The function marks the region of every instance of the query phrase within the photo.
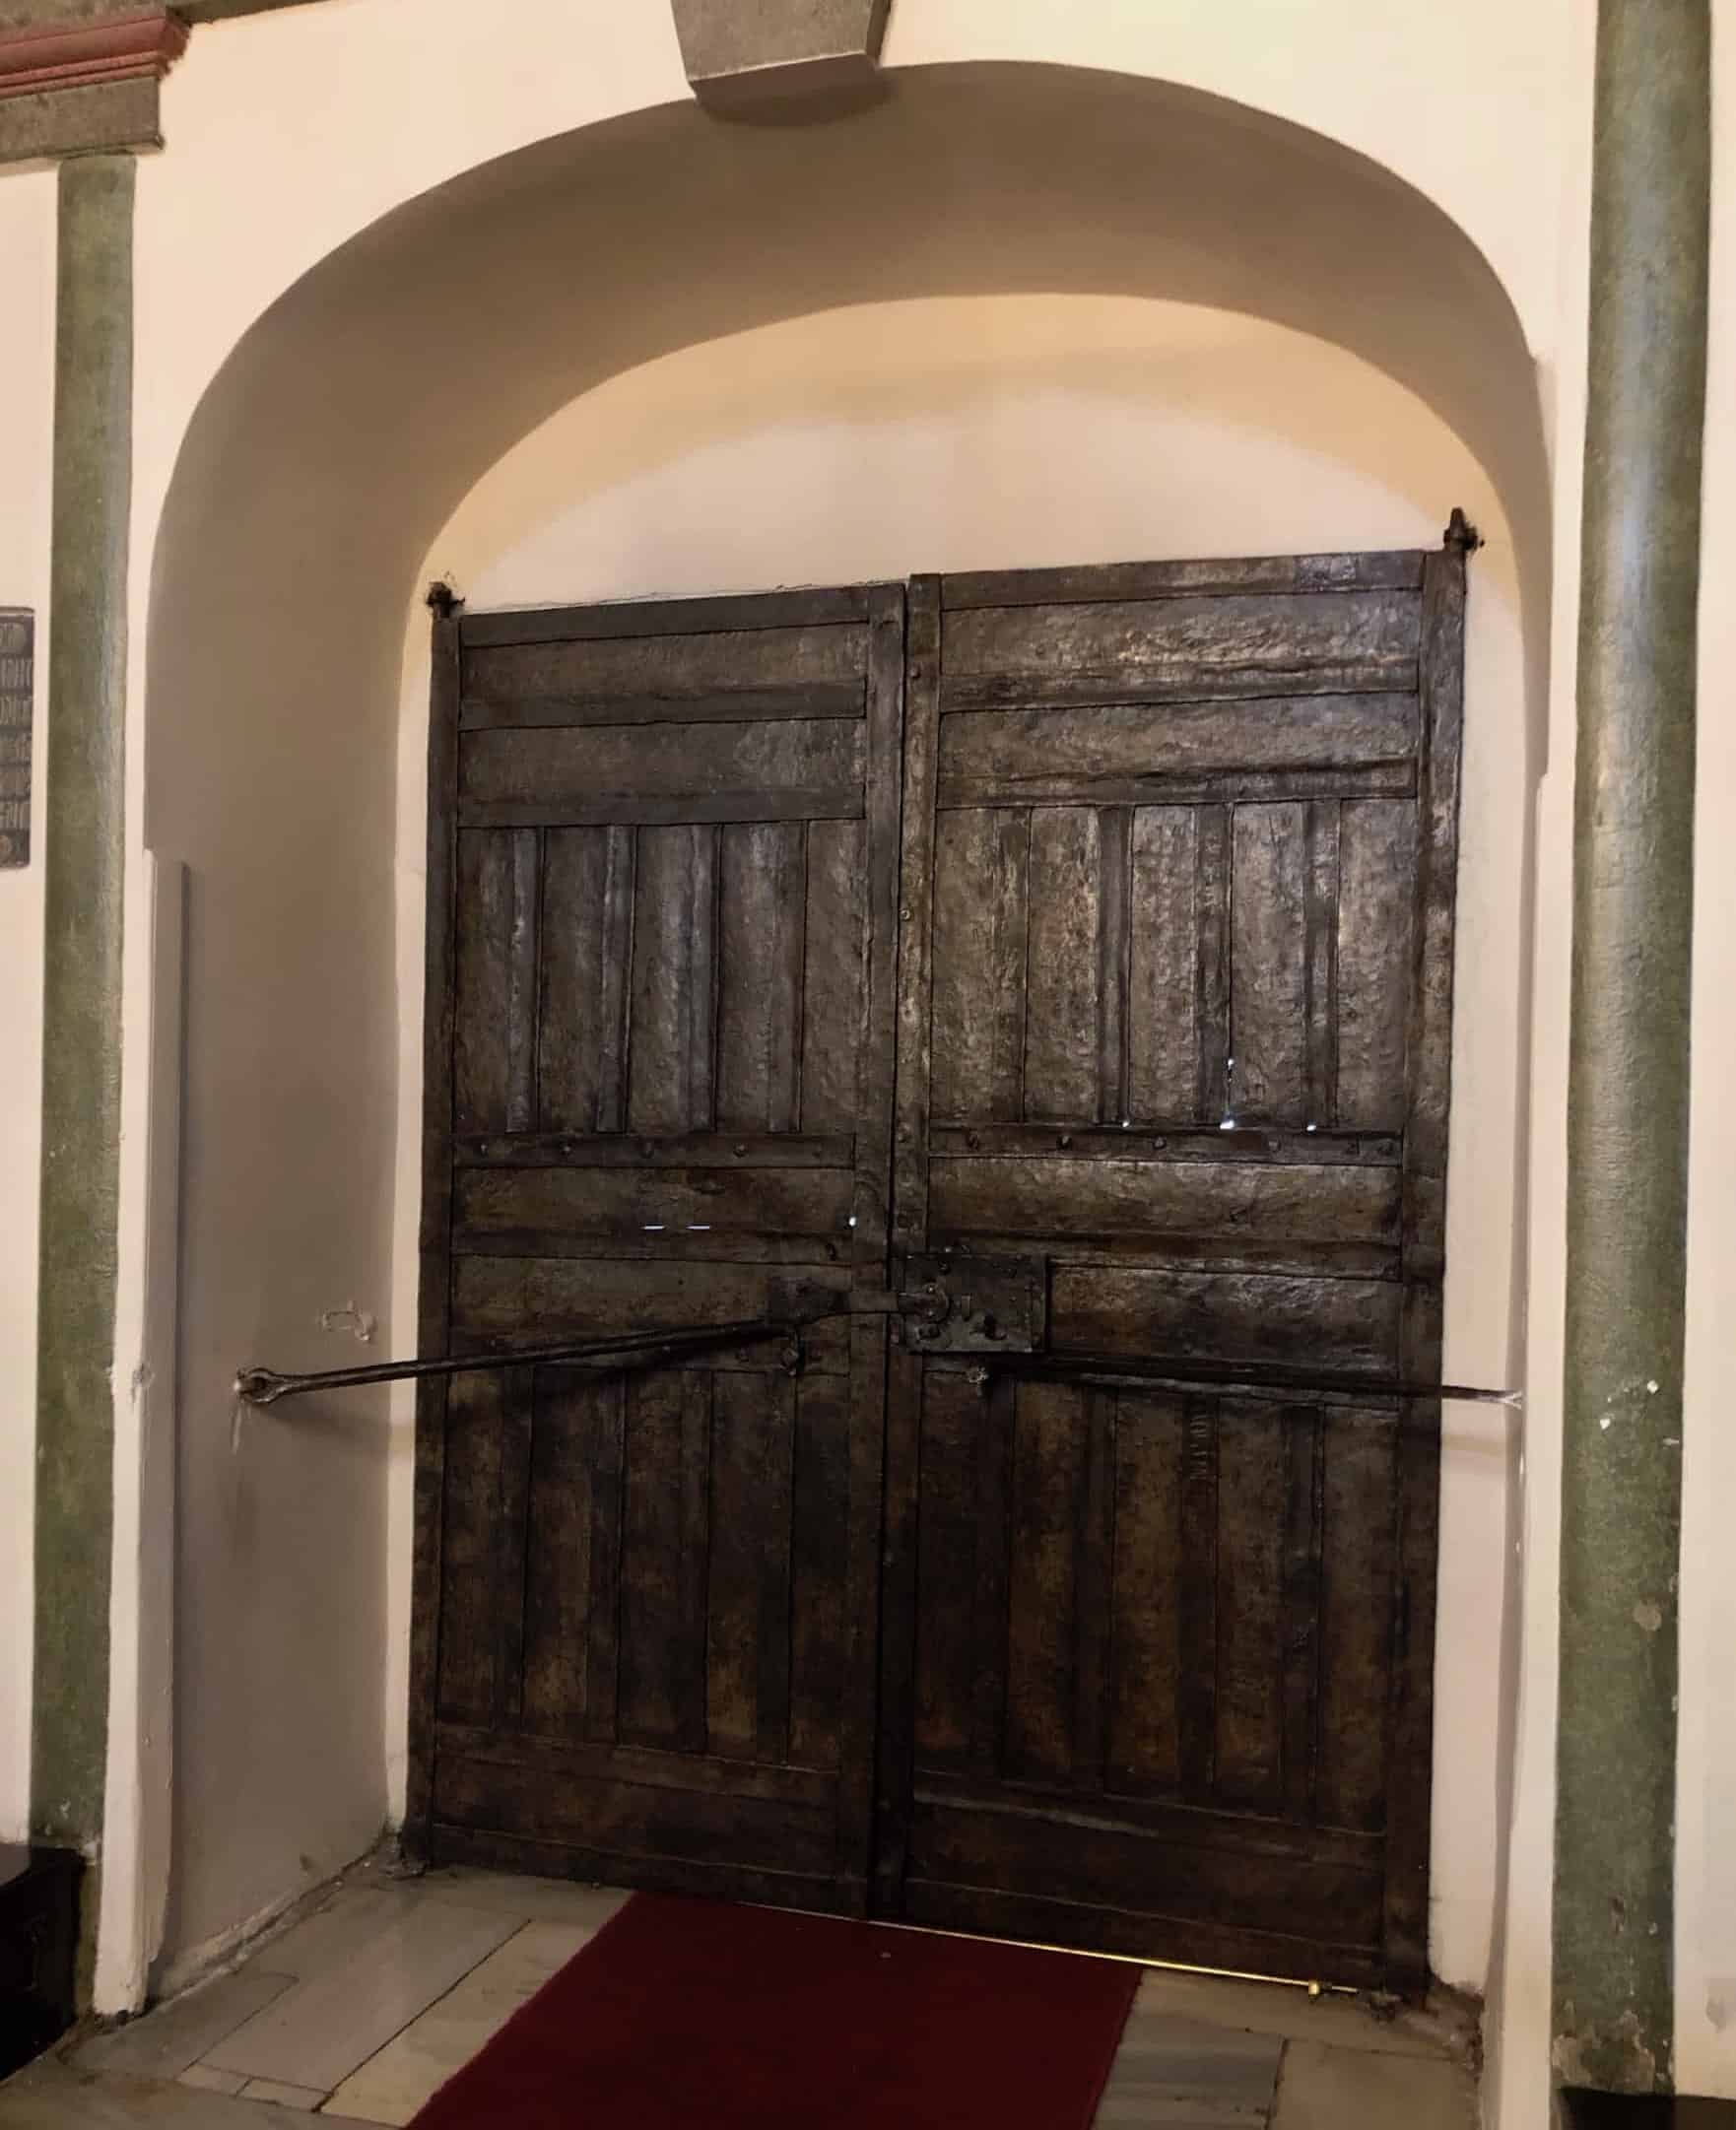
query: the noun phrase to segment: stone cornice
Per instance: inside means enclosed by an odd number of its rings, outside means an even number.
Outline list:
[[[160,80],[185,49],[188,28],[165,7],[157,6],[85,23],[0,33],[0,100],[80,89],[129,80]]]
[[[160,84],[186,46],[189,30],[177,13],[165,6],[122,2],[107,9],[83,5],[45,23],[40,20],[0,29],[0,163],[34,161],[111,150],[161,146]]]

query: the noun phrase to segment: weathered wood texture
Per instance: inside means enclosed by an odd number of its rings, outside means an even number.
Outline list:
[[[1458,554],[1312,557],[919,580],[895,588],[467,618],[447,626],[436,710],[431,933],[431,1100],[426,1338],[498,1355],[570,1332],[756,1318],[816,1284],[858,1311],[811,1327],[794,1380],[752,1346],[637,1376],[573,1365],[458,1381],[424,1407],[416,1788],[436,1853],[849,1909],[1352,1982],[1419,1983],[1425,1968],[1437,1412],[1375,1387],[1438,1376],[1464,566]],[[884,1313],[911,1254],[952,1253],[961,1295],[973,1257],[1029,1256],[1046,1267],[1048,1358],[1026,1376],[924,1356],[917,1329]],[[1210,1372],[1193,1390],[1115,1378],[1116,1357]],[[1345,1381],[1338,1396],[1260,1387],[1274,1364]]]
[[[895,1381],[888,1489],[914,1570],[883,1616],[913,1646],[909,1795],[883,1805],[902,1846],[894,1899],[922,1920],[1344,1979],[1418,1983],[1425,1969],[1435,1446],[1432,1418],[1361,1386],[1437,1376],[1449,991],[1462,562],[1409,555],[942,579],[938,638],[914,655],[938,700],[905,799],[906,1015],[901,1029],[901,1136],[914,1230],[935,1249],[1046,1260],[1051,1353],[1196,1363],[1232,1379],[1196,1393],[1004,1376],[979,1391],[957,1363],[903,1364]],[[1235,1369],[1279,1364],[1348,1379],[1340,1400],[1235,1386]]]
[[[796,1286],[886,1283],[902,591],[899,590],[442,622],[434,748],[426,1338],[431,1351],[512,1350],[555,1332],[682,1326],[774,1315]],[[535,1840],[615,1879],[861,1906],[868,1868],[883,1396],[872,1340],[840,1317],[812,1327],[797,1378],[763,1345],[636,1373],[568,1365],[458,1377],[425,1403],[415,1794],[424,1841],[437,1857]]]

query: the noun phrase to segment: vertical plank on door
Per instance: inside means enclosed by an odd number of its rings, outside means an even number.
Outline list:
[[[1341,809],[1340,885],[1337,954],[1339,1002],[1337,1122],[1348,1128],[1377,1132],[1403,1129],[1406,1116],[1406,1032],[1409,1020],[1414,929],[1416,808],[1412,800],[1364,799],[1345,801]]]
[[[933,1113],[938,1120],[1016,1121],[1023,1112],[1023,1060],[1027,952],[1027,881],[1030,851],[1030,813],[1020,809],[968,809],[941,813],[936,828],[932,1088]]]
[[[609,827],[602,917],[603,960],[598,1020],[598,1089],[595,1130],[615,1133],[625,1128],[630,1071],[630,986],[637,859],[637,831],[626,826]]]
[[[1321,1595],[1321,1702],[1318,1732],[1317,1806],[1322,1824],[1370,1831],[1382,1828],[1387,1752],[1384,1722],[1369,1722],[1368,1711],[1386,1708],[1393,1641],[1396,1528],[1396,1412],[1331,1406],[1326,1411],[1323,1473],[1323,1579]]]
[[[850,1404],[846,1386],[835,1378],[810,1375],[798,1381],[794,1440],[791,1591],[790,1761],[799,1765],[830,1770],[838,1767],[841,1697],[847,1689],[850,1629],[845,1610],[847,1555],[850,1531]]]
[[[526,1606],[522,1717],[527,1728],[544,1736],[582,1736],[586,1706],[594,1512],[592,1481],[596,1435],[615,1400],[615,1387],[575,1368],[538,1370],[527,1525]]]
[[[450,1334],[452,1139],[455,1126],[454,1059],[457,851],[456,793],[462,664],[459,626],[452,616],[436,616],[433,631],[429,753],[422,1199],[417,1335],[422,1355],[445,1354]],[[439,1676],[438,1662],[448,1391],[448,1380],[429,1377],[417,1385],[414,1491],[414,1542],[405,1835],[408,1852],[426,1860],[430,1829]]]
[[[1108,1774],[1111,1788],[1136,1792],[1172,1790],[1179,1780],[1178,1684],[1182,1668],[1181,1610],[1183,1402],[1177,1393],[1121,1391],[1115,1436],[1115,1492]]]
[[[862,822],[815,822],[808,827],[805,931],[806,942],[800,1075],[802,1130],[809,1133],[854,1130],[858,1116],[857,1078],[864,982],[864,838]]]
[[[755,1755],[760,1762],[782,1764],[789,1760],[792,1648],[793,1461],[795,1445],[796,1382],[781,1374],[766,1378],[762,1409],[765,1431],[764,1451],[756,1477],[764,1517],[755,1639],[758,1655],[755,1677]]]
[[[1196,809],[1179,807],[1145,807],[1134,812],[1131,856],[1131,939],[1128,995],[1129,1111],[1136,1122],[1190,1122],[1199,1114],[1200,1033],[1197,976],[1200,943],[1197,916]]]
[[[547,831],[543,899],[539,1070],[540,1129],[549,1132],[593,1132],[599,1129],[605,966],[605,910],[611,838],[624,832],[602,828],[571,828]]]
[[[629,1377],[623,1493],[621,1584],[620,1735],[624,1742],[681,1750],[702,1750],[704,1734],[702,1573],[706,1557],[711,1375],[708,1371],[666,1369]]]
[[[458,836],[458,869],[454,1080],[456,1129],[461,1133],[528,1130],[533,1124],[536,991],[537,830],[466,831]]]
[[[1287,1463],[1282,1408],[1268,1401],[1226,1398],[1220,1405],[1216,1790],[1221,1800],[1238,1804],[1276,1805],[1281,1785],[1284,1708],[1281,1643]]]
[[[619,1701],[620,1614],[626,1378],[617,1376],[600,1395],[591,1436],[591,1527],[585,1736],[593,1742],[615,1743],[617,1737]]]
[[[716,1121],[718,1129],[780,1133],[794,1130],[800,1113],[801,1028],[807,862],[805,824],[797,823],[749,823],[724,826],[721,834],[718,940],[718,1009]]]
[[[506,1130],[524,1133],[536,1129],[538,1110],[537,1076],[537,1032],[540,963],[539,937],[542,870],[542,832],[523,829],[512,833],[511,911],[507,953],[506,1042]]]
[[[973,1556],[975,1571],[972,1640],[974,1656],[970,1752],[971,1763],[982,1774],[999,1775],[1004,1768],[1008,1681],[1010,1559],[1017,1381],[1010,1373],[993,1376],[977,1406]]]
[[[857,971],[858,1032],[848,1049],[856,1071],[841,1087],[854,1098],[855,1164],[852,1276],[877,1287],[888,1281],[900,981],[901,803],[905,702],[906,596],[902,585],[883,585],[869,596],[866,816],[853,874],[855,919],[839,952]],[[844,1662],[838,1674],[836,1856],[839,1876],[864,1911],[872,1901],[877,1793],[882,1574],[888,1536],[887,1435],[890,1325],[885,1318],[855,1316],[849,1326],[848,1540],[842,1552]]]
[[[782,1761],[787,1755],[789,1700],[789,1618],[793,1384],[782,1373],[717,1371],[714,1375],[706,1653],[708,1749],[714,1756]]]
[[[1019,1384],[1015,1409],[1006,1740],[1007,1772],[1029,1778],[1064,1778],[1072,1766],[1077,1608],[1078,1500],[1085,1465],[1085,1391],[1065,1384],[1029,1381]]]
[[[1185,1658],[1178,1683],[1178,1738],[1182,1792],[1189,1802],[1210,1803],[1216,1780],[1219,1502],[1219,1421],[1217,1400],[1207,1395],[1189,1395],[1184,1402],[1181,1482],[1180,1639]]]
[[[1237,805],[1233,829],[1232,946],[1232,1105],[1237,1120],[1299,1125],[1306,1122],[1307,1053],[1305,1011],[1306,808],[1299,803]]]
[[[1307,1123],[1329,1127],[1336,1119],[1337,1039],[1336,948],[1341,802],[1317,799],[1306,809],[1306,842],[1304,1012],[1306,1053],[1304,1108]]]
[[[917,1578],[922,1614],[916,1648],[916,1754],[918,1766],[941,1769],[963,1767],[968,1756],[973,1719],[976,1570],[978,1435],[985,1401],[962,1370],[929,1368],[922,1396]]]
[[[453,1376],[448,1394],[443,1519],[438,1711],[444,1719],[484,1724],[495,1720],[499,1649],[497,1586],[505,1408],[504,1380],[500,1373]]]
[[[1419,690],[1425,734],[1420,792],[1413,974],[1407,1034],[1403,1210],[1406,1294],[1400,1336],[1401,1372],[1411,1381],[1433,1381],[1440,1373],[1454,963],[1455,897],[1462,760],[1466,555],[1475,538],[1456,511],[1442,547],[1425,561]],[[1415,1987],[1428,1973],[1430,1805],[1433,1762],[1433,1662],[1437,1595],[1440,1405],[1417,1398],[1401,1406],[1405,1424],[1397,1452],[1399,1504],[1395,1593],[1398,1603],[1389,1744],[1385,1942],[1393,1972]]]
[[[1283,1610],[1284,1809],[1287,1817],[1305,1824],[1312,1820],[1314,1805],[1314,1766],[1318,1688],[1320,1577],[1323,1500],[1323,1431],[1320,1408],[1293,1404],[1284,1408],[1286,1492]]]
[[[926,1239],[928,1221],[928,1137],[931,1107],[934,873],[942,627],[940,579],[932,575],[911,578],[906,603],[903,778],[897,949],[898,998],[896,1029],[895,1135],[892,1166],[894,1238],[901,1248],[920,1248]],[[906,1499],[888,1499],[889,1545],[899,1528],[912,1527],[914,1471],[911,1467]],[[909,1372],[894,1366],[894,1407]],[[901,1638],[905,1616],[894,1611],[895,1631]],[[915,1430],[914,1412],[901,1417],[907,1433]]]
[[[1231,1022],[1231,808],[1205,805],[1195,812],[1196,850],[1195,906],[1198,936],[1195,1006],[1198,1051],[1197,1119],[1215,1124],[1226,1116],[1230,1103],[1229,1070]]]
[[[717,853],[718,831],[709,825],[643,829],[639,832],[633,947],[629,1129],[651,1134],[709,1129],[712,1118]]]
[[[1131,809],[1119,806],[1100,812],[1101,892],[1098,951],[1099,1122],[1121,1123],[1130,1118],[1129,996],[1132,921],[1131,902]]]
[[[1111,1390],[1091,1390],[1086,1397],[1084,1458],[1078,1489],[1078,1520],[1076,1546],[1076,1642],[1072,1775],[1075,1786],[1085,1792],[1103,1788],[1106,1767],[1115,1522],[1116,1396]]]
[[[1036,807],[1031,813],[1029,951],[1025,1042],[1025,1114],[1031,1120],[1097,1121],[1100,1098],[1100,933],[1102,862],[1101,817],[1096,810],[1080,807]]]
[[[496,1589],[494,1613],[497,1635],[495,1721],[501,1727],[515,1728],[521,1716],[526,1620],[526,1575],[530,1482],[532,1465],[535,1410],[534,1368],[504,1370],[500,1376],[501,1476],[497,1520]]]

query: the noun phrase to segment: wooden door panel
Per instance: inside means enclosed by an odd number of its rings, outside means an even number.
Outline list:
[[[1064,708],[963,711],[946,716],[939,747],[942,805],[1086,798],[1094,785],[1105,798],[1128,804],[1145,784],[1219,776],[1234,778],[1391,766],[1400,784],[1410,782],[1418,744],[1419,704],[1414,692],[1347,696],[1264,696],[1252,700],[1167,701],[1155,709],[1151,699]]]
[[[935,1119],[1019,1120],[1025,1115],[1025,975],[1030,945],[1031,819],[1029,810],[970,808],[941,814],[936,827],[935,975],[933,998],[932,1108]]]
[[[453,1063],[455,1127],[460,1133],[521,1131],[534,1128],[538,880],[539,846],[535,831],[466,833],[457,837],[456,1029]]]
[[[622,1452],[616,1737],[620,1743],[691,1753],[714,1751],[704,1663],[709,1608],[704,1567],[711,1554],[716,1379],[708,1369],[657,1370],[621,1378]]]
[[[893,1374],[887,1612],[912,1647],[886,1653],[889,1735],[879,1897],[920,1920],[1349,1980],[1419,1977],[1419,1872],[1428,1827],[1427,1664],[1416,1638],[1432,1605],[1436,1409],[1397,1387],[1438,1373],[1439,1196],[1453,829],[1457,554],[922,580],[912,587],[897,1231],[912,1250],[1025,1256],[1047,1264],[1049,1353],[1031,1365],[923,1360],[916,1340]],[[1272,1368],[1346,1380],[1339,1395],[1262,1387]],[[1135,1384],[1116,1367],[1175,1371],[1172,1383]],[[1422,907],[1433,908],[1432,956],[1415,952]],[[1418,1051],[1420,1001],[1435,1048]]]
[[[550,826],[602,822],[707,824],[860,817],[866,755],[860,715],[819,719],[501,728],[468,731],[460,738],[459,819],[466,827]]]
[[[1345,801],[1341,809],[1339,835],[1339,906],[1335,958],[1336,991],[1336,1122],[1362,1131],[1403,1129],[1407,1099],[1405,1057],[1408,1035],[1408,973],[1413,957],[1414,901],[1418,841],[1416,805],[1366,799]]]
[[[616,610],[609,620],[618,634],[473,646],[466,663],[462,723],[464,729],[672,723],[715,719],[730,722],[863,716],[868,628],[862,622],[651,633],[634,613]]]
[[[943,708],[1185,701],[1202,698],[1404,691],[1416,687],[1421,612],[1417,590],[1349,591],[1330,598],[1282,592],[1064,602],[953,610],[948,621]]]
[[[717,1264],[670,1257],[648,1260],[502,1257],[467,1254],[454,1256],[451,1281],[451,1319],[455,1344],[465,1352],[501,1352],[597,1333],[734,1323],[779,1314],[788,1308],[792,1293],[826,1287],[847,1296],[848,1267],[815,1264],[790,1271],[758,1263]],[[804,1372],[847,1374],[851,1361],[848,1326],[841,1318],[817,1322],[804,1338]],[[748,1348],[711,1353],[709,1367],[763,1367],[764,1352]]]
[[[1062,1261],[1053,1266],[1050,1285],[1050,1340],[1058,1352],[1297,1366],[1315,1372],[1393,1376],[1398,1361],[1403,1291],[1396,1281],[1260,1273],[1174,1270],[1160,1266],[1082,1266]]]
[[[445,624],[432,752],[434,785],[431,975],[451,1055],[445,1085],[431,1071],[425,1332],[459,1352],[501,1355],[578,1335],[764,1319],[830,1290],[839,1313],[808,1328],[794,1372],[764,1340],[638,1371],[599,1365],[514,1367],[433,1386],[422,1404],[418,1645],[433,1652],[415,1718],[414,1829],[434,1856],[503,1859],[622,1881],[860,1908],[869,1867],[885,1325],[847,1319],[851,1279],[885,1287],[893,916],[902,594],[862,591]]]
[[[637,832],[626,826],[549,830],[546,833],[542,891],[542,988],[537,1079],[540,1129],[554,1133],[615,1133],[625,1128],[628,1044],[627,1015],[637,854]]]
[[[621,1524],[623,1380],[572,1369],[545,1369],[537,1375],[534,1437],[526,1515],[522,1717],[524,1730],[534,1737],[581,1741],[602,1730],[617,1697],[618,1651],[616,1622],[606,1597],[618,1569],[615,1556]],[[461,1502],[467,1490],[449,1485],[449,1499]]]
[[[1199,808],[1152,805],[1134,810],[1130,840],[1130,922],[1127,980],[1128,1114],[1139,1122],[1206,1120],[1204,1077],[1209,1042],[1201,1032],[1221,1026],[1221,1009],[1214,1010],[1205,959],[1217,941],[1206,921],[1214,882],[1201,872],[1222,809],[1212,809],[1203,825]]]
[[[1309,1114],[1308,1059],[1310,1029],[1306,913],[1308,816],[1315,809],[1297,803],[1236,806],[1233,819],[1230,1060],[1227,1113],[1241,1121],[1273,1122],[1293,1126],[1325,1120]]]
[[[1102,814],[1082,806],[1031,808],[1029,830],[1029,941],[1025,971],[1025,1117],[1030,1120],[1096,1121],[1102,1117],[1101,1095],[1105,1032],[1102,943],[1105,910],[1105,855]]]
[[[1364,1251],[1375,1272],[1397,1256],[1402,1182],[1395,1166],[1263,1165],[1112,1158],[1084,1162],[1056,1155],[935,1158],[931,1180],[931,1234],[943,1243],[968,1239],[982,1251],[1045,1238],[1079,1257],[1099,1249],[1217,1262],[1267,1246],[1280,1251]]]
[[[854,1170],[844,1167],[747,1168],[739,1164],[731,1168],[659,1166],[652,1176],[627,1167],[465,1168],[455,1177],[455,1246],[465,1254],[718,1259],[727,1262],[833,1263],[844,1252],[854,1189]]]

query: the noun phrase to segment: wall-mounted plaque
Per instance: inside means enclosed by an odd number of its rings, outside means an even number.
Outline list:
[[[33,614],[28,610],[0,608],[0,868],[18,868],[29,864],[31,840],[33,715]]]

